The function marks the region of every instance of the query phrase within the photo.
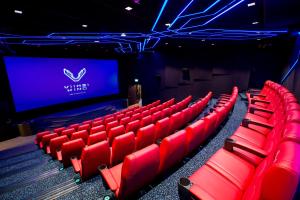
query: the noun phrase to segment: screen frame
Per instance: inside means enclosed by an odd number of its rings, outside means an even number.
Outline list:
[[[84,57],[71,57],[63,56],[65,57],[54,56],[56,57],[48,56],[31,56],[3,55],[1,58],[2,65],[3,67],[6,85],[6,89],[7,91],[10,109],[13,113],[14,116],[18,118],[31,117],[39,116],[45,114],[49,114],[79,107],[98,103],[122,98],[122,94],[120,82],[120,64],[119,59],[115,58],[106,58]],[[5,65],[4,57],[13,57],[36,58],[55,59],[57,58],[62,59],[66,58],[67,59],[73,59],[78,60],[82,59],[86,60],[90,59],[99,60],[113,60],[117,62],[117,70],[118,90],[118,94],[108,95],[102,96],[83,99],[54,104],[37,108],[27,110],[23,111],[17,111],[11,86],[8,73],[6,63]]]

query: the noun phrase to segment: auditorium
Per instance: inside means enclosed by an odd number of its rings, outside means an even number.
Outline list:
[[[0,10],[0,200],[48,200],[52,199],[65,200],[211,200],[300,200],[300,0],[87,0],[83,2],[66,0],[42,1],[33,0],[25,1],[12,0],[1,3]]]

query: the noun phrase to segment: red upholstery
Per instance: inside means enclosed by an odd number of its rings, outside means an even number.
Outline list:
[[[132,194],[138,190],[151,182],[157,174],[159,165],[159,148],[155,143],[141,150],[127,156],[126,157],[123,163],[109,169],[105,169],[101,170],[101,174],[103,178],[106,182],[110,188],[115,194],[117,198],[121,199],[126,197]]]
[[[135,149],[138,150],[150,145],[154,143],[155,126],[152,124],[149,125],[141,128],[140,128],[137,133],[135,144]]]
[[[80,158],[82,150],[85,146],[85,144],[83,140],[79,138],[79,139],[72,140],[64,143],[63,144],[61,148],[61,152],[62,162],[64,167],[67,167],[71,165],[71,160],[70,162],[71,157],[75,157]],[[57,153],[59,154],[60,152],[58,151]],[[59,155],[56,156],[59,158]]]
[[[146,110],[142,112],[142,117],[147,117],[145,116],[151,115],[150,111],[148,110]]]
[[[86,143],[84,144],[87,144],[87,140],[89,135],[88,134],[87,130],[83,130],[76,132],[72,133],[71,137],[71,141],[72,140],[80,138]]]
[[[135,113],[137,114],[133,114],[130,119],[130,121],[139,120],[140,120],[142,115],[140,114],[142,113]]]
[[[158,111],[159,110],[155,107],[154,107],[149,110],[151,114],[152,114]]]
[[[104,121],[105,126],[110,122],[115,121],[115,118],[113,117],[107,117],[109,118],[105,118]]]
[[[90,134],[99,133],[97,132],[105,131],[105,126],[104,125],[100,125],[98,126],[92,127],[90,130]]]
[[[102,125],[103,125],[103,121],[101,120],[96,120],[98,121],[93,121],[92,123],[92,127],[96,127]]]
[[[152,117],[152,123],[156,123],[157,121],[161,119],[161,113],[163,112],[159,111],[156,111],[158,112],[153,113],[151,117]]]
[[[178,130],[184,125],[183,121],[183,119],[184,121],[183,116],[181,112],[177,112],[177,113],[171,115],[170,120],[170,133],[172,133],[176,131],[177,130]]]
[[[87,121],[83,121],[82,124],[86,124],[91,125],[93,121],[91,120],[85,120]]]
[[[160,161],[159,172],[161,173],[170,168],[181,161],[184,158],[185,154],[186,133],[186,131],[185,130],[181,130],[181,131],[175,133],[163,139],[160,145]]]
[[[75,172],[80,172],[80,175],[83,180],[85,180],[95,175],[97,175],[98,171],[98,167],[102,165],[109,165],[110,159],[110,151],[109,146],[107,141],[103,141],[83,148],[82,153],[80,159],[76,158],[72,158],[72,163]]]
[[[152,119],[151,115],[149,115],[147,116],[142,118],[140,122],[140,127],[143,127],[148,125],[152,123]]]
[[[156,140],[161,139],[169,135],[170,133],[170,120],[167,116],[166,118],[164,118],[156,122],[155,127],[155,141],[158,141]]]
[[[105,140],[107,139],[106,131],[102,131],[91,135],[90,134],[87,141],[87,145],[91,145]]]
[[[80,125],[78,128],[78,131],[80,131],[84,130],[89,131],[90,129],[90,124],[82,124],[84,125]]]
[[[113,128],[119,125],[118,121],[113,121],[106,124],[106,131],[109,132],[111,128]]]
[[[68,138],[65,134],[64,136],[60,136],[52,139],[50,141],[49,147],[50,145],[50,154],[53,158],[57,159],[57,151],[60,151],[61,149],[62,144],[70,140]]]
[[[50,131],[42,131],[44,132],[40,132],[36,134],[35,143],[36,144],[38,144],[39,146],[40,140],[41,142],[43,136],[48,134],[52,134],[51,133]]]
[[[136,121],[129,122],[126,126],[126,132],[129,132],[134,131],[132,132],[136,133],[140,126],[140,121],[138,120],[134,120]]]
[[[206,135],[204,131],[205,131],[205,121],[201,119],[190,125],[186,128],[186,137],[187,135],[186,142],[186,152],[189,153],[190,153],[199,147],[205,140],[207,136]]]
[[[283,134],[282,136],[283,140],[290,140],[296,142],[300,144],[300,124],[298,123],[292,122],[288,122],[290,123],[287,123],[285,127],[286,127],[284,131],[283,130]]]
[[[115,166],[115,165],[120,163],[124,161],[125,156],[131,154],[135,149],[135,136],[133,132],[130,132],[122,135],[116,136],[112,144],[111,153],[111,166]]]
[[[126,126],[130,121],[130,117],[125,117],[121,119],[119,124],[122,125]]]
[[[77,131],[79,126],[81,125],[77,123],[73,124],[72,124],[67,127],[70,128],[74,128],[75,130],[76,131]]]
[[[131,117],[133,113],[133,111],[129,111],[125,113],[125,117]]]
[[[114,138],[125,133],[125,129],[123,125],[121,125],[116,127],[115,127],[111,129],[110,130],[108,133],[108,137],[109,145],[111,146],[113,142]]]
[[[74,128],[69,128],[64,130],[61,132],[61,135],[66,135],[70,138],[73,132],[74,134],[75,130]]]
[[[51,139],[58,137],[58,134],[56,133],[50,133],[52,134],[48,134],[43,136],[41,141],[40,144],[40,148],[43,148],[46,153],[50,154],[50,149],[49,144]]]
[[[172,111],[171,110],[170,108],[166,108],[162,110],[161,118],[169,117],[170,116]]]
[[[119,121],[120,121],[120,119],[124,118],[125,114],[120,114],[116,115],[116,120]]]
[[[193,119],[192,116],[191,110],[192,111],[190,108],[186,108],[182,110],[183,121],[182,119],[183,123],[183,124],[187,124],[189,122]]]
[[[59,127],[61,128],[56,128],[52,131],[58,134],[59,135],[61,135],[62,131],[66,129],[65,127]]]

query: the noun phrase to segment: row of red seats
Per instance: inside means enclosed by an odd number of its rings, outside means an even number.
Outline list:
[[[82,125],[78,124],[73,124],[71,125],[67,128],[63,127],[59,128],[53,130],[52,134],[51,131],[46,131],[37,134],[36,138],[37,144],[39,141],[39,147],[44,149],[49,155],[51,150],[51,149],[49,145],[50,144],[50,140],[63,135],[67,135],[70,140],[75,139],[81,137],[85,138],[85,142],[87,139],[87,137],[84,130],[85,130],[90,134],[98,133],[102,131],[107,131],[107,132],[112,128],[119,125],[119,122],[117,121],[110,122],[109,119],[113,120],[119,116],[120,112],[118,112],[114,114],[111,114],[102,118],[97,118],[93,120],[89,120],[82,123]],[[148,105],[149,106],[142,107],[144,111],[149,111],[147,110],[150,106],[150,109],[155,108],[160,103],[159,99],[158,101],[154,102],[153,103]],[[164,105],[163,107],[172,105],[174,103],[174,99],[172,99],[162,104]],[[135,107],[135,108],[131,109],[128,111],[121,111],[126,113],[130,112],[130,113],[134,112],[138,113],[140,109]],[[142,120],[142,123],[146,123],[146,120]],[[93,141],[97,137],[92,137]],[[65,142],[63,138],[60,141]],[[106,123],[106,126],[103,125],[103,123]],[[124,114],[125,113],[121,113],[123,116]]]
[[[262,90],[251,90],[247,95],[249,102],[248,111],[241,125],[230,138],[226,139],[224,147],[218,151],[199,169],[194,174],[188,178],[181,178],[179,184],[179,194],[182,199],[242,199],[247,199],[286,200],[293,199],[299,183],[300,177],[300,107],[295,96],[282,86],[271,81],[266,81]]]
[[[137,129],[144,126],[149,124],[144,124],[137,120],[134,121],[127,124],[126,128],[122,125],[111,128],[108,132],[104,131],[102,126],[93,127],[90,132],[92,134],[88,135],[88,130],[83,130],[76,132],[73,130],[67,129],[68,133],[70,133],[70,136],[63,134],[64,130],[60,136],[56,133],[49,134],[42,137],[42,141],[40,142],[44,145],[44,150],[54,158],[57,159],[63,163],[65,167],[70,166],[70,157],[80,154],[82,149],[86,145],[91,145],[100,142],[104,140],[108,140],[110,146],[112,145],[114,138],[127,132],[135,131],[133,132],[136,133]],[[175,105],[187,105],[190,101],[192,96],[190,96]],[[82,139],[83,141],[78,140]],[[152,123],[152,121],[149,122]]]
[[[127,198],[143,187],[148,184],[157,177],[183,160],[184,157],[201,145],[207,137],[213,133],[216,130],[218,122],[222,122],[223,116],[223,106],[227,111],[228,109],[227,116],[234,105],[237,95],[237,88],[235,87],[232,94],[229,99],[218,105],[220,112],[214,111],[212,113],[188,126],[185,130],[181,130],[164,138],[159,145],[153,144],[125,157],[124,162],[117,165],[111,168],[108,168],[104,165],[99,169],[102,176],[112,192],[114,192],[116,198],[120,199]]]

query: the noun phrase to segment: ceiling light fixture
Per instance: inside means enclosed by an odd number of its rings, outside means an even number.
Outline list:
[[[251,23],[254,25],[258,24],[260,23],[256,21]]]
[[[203,42],[205,42],[205,39],[200,40]]]
[[[190,36],[192,33],[193,32],[189,32]]]
[[[169,27],[171,24],[170,23],[166,23],[165,26]]]
[[[99,40],[97,40],[93,42],[98,43],[99,43]]]
[[[259,38],[256,40],[260,41],[262,39]]]
[[[83,28],[87,28],[89,26],[85,24],[82,24],[82,25]]]
[[[14,13],[19,14],[23,14],[23,11],[19,10],[14,10]]]
[[[126,37],[126,34],[124,33],[121,34],[122,37]]]
[[[251,7],[257,5],[255,4],[257,3],[253,2],[246,5],[249,7]]]
[[[179,45],[178,48],[182,48],[183,47]]]
[[[215,44],[213,43],[210,45],[215,46]]]
[[[165,44],[166,45],[168,45],[167,41]]]
[[[125,8],[125,10],[130,11],[133,9],[132,7],[128,6]]]

